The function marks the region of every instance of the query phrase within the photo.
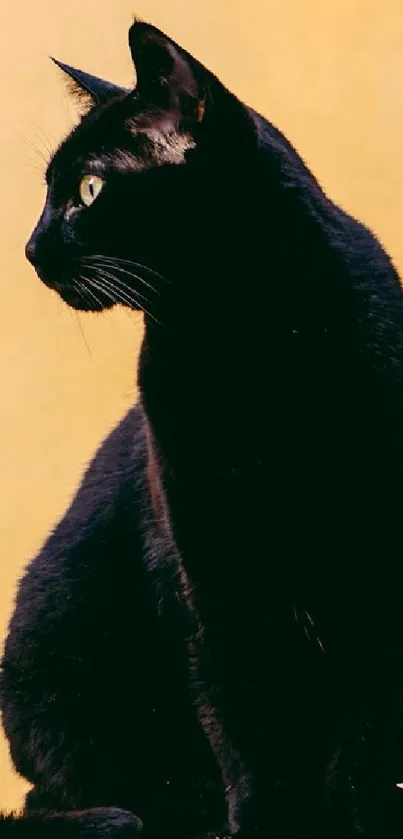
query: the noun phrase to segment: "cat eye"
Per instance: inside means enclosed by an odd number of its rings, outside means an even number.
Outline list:
[[[97,197],[103,188],[104,182],[101,177],[94,175],[85,175],[81,180],[79,189],[82,202],[86,206],[90,206]]]

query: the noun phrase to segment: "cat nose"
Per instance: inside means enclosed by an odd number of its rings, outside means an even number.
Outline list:
[[[34,236],[31,236],[27,243],[25,247],[25,255],[27,260],[35,267],[36,249],[36,244]]]

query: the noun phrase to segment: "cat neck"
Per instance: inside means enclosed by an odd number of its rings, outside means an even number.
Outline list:
[[[142,406],[146,417],[148,440],[148,461],[153,465],[154,486],[158,477],[159,494],[157,504],[153,504],[155,515],[160,518],[161,507],[167,511],[164,520],[181,554],[186,572],[194,583],[210,588],[209,579],[217,577],[217,555],[224,552],[229,562],[235,553],[229,546],[232,519],[245,523],[237,529],[238,549],[241,542],[250,546],[252,537],[248,532],[246,510],[250,508],[252,517],[264,521],[262,505],[265,494],[262,487],[267,432],[264,428],[266,411],[258,410],[244,391],[252,387],[253,371],[250,376],[245,368],[248,357],[241,359],[240,348],[232,353],[231,359],[216,355],[212,347],[189,338],[183,346],[183,334],[175,340],[165,338],[152,329],[146,329],[139,365],[139,380]],[[208,563],[202,563],[201,556],[208,552]],[[265,390],[263,385],[255,388],[255,394]],[[214,547],[210,543],[214,532]]]
[[[255,403],[257,399],[263,399],[264,382],[257,383],[258,372],[249,368],[249,358],[241,341],[236,345],[228,342],[228,334],[211,336],[207,327],[204,336],[182,331],[168,336],[156,328],[147,327],[141,353],[139,367],[139,384],[142,402],[160,457],[170,472],[185,477],[203,472],[226,473],[259,459],[260,438],[258,417],[263,417],[263,407],[260,411]],[[248,432],[253,419],[253,438]]]

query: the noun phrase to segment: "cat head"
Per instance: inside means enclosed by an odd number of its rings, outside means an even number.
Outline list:
[[[196,277],[206,280],[206,272],[217,244],[233,239],[230,218],[237,218],[243,201],[234,174],[243,159],[257,147],[256,128],[250,111],[196,60],[155,27],[136,20],[129,32],[129,43],[137,78],[135,90],[127,90],[56,61],[67,77],[75,95],[85,104],[85,111],[79,123],[56,151],[46,171],[47,195],[43,212],[26,246],[26,255],[42,280],[73,307],[86,310],[101,310],[119,302],[142,310],[156,323],[181,308],[203,302]]]

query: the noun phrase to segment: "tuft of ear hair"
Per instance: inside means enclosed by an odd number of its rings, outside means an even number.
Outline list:
[[[69,92],[76,98],[79,104],[85,111],[96,105],[100,105],[108,101],[112,98],[120,97],[128,93],[129,91],[114,84],[73,67],[60,61],[53,57],[49,58],[60,68],[65,75]]]

